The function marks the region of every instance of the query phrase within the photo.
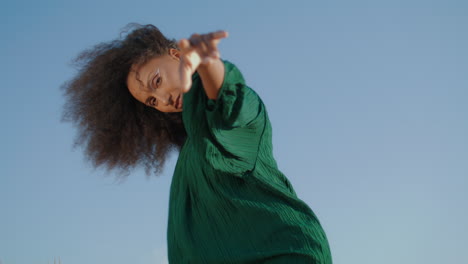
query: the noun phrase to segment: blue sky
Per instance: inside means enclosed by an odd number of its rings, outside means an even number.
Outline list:
[[[258,92],[266,104],[273,127],[274,152],[280,168],[291,181],[298,194],[316,213],[328,235],[335,263],[357,264],[424,263],[467,263],[468,223],[468,18],[468,1],[361,1],[142,1],[37,1],[25,0],[4,2],[0,11],[2,39],[0,43],[2,91],[0,144],[0,264],[52,263],[59,256],[64,264],[101,263],[166,263],[166,236],[169,185],[176,158],[175,153],[160,178],[147,179],[141,170],[134,171],[124,183],[119,184],[103,170],[93,169],[79,148],[72,148],[76,130],[70,123],[60,123],[63,98],[59,87],[76,73],[69,63],[79,52],[98,43],[115,39],[128,22],[150,23],[156,25],[168,36],[176,39],[219,29],[227,30],[231,36],[220,44],[221,54],[240,68],[250,86]]]

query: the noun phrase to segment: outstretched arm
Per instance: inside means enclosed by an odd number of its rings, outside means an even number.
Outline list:
[[[192,74],[196,71],[198,72],[201,78],[206,94],[209,99],[217,99],[218,92],[222,85],[224,80],[224,73],[225,71],[223,62],[220,59],[220,54],[217,47],[220,40],[227,37],[228,33],[224,31],[219,31],[201,35],[195,33],[188,39],[183,39],[179,41],[179,47],[181,51],[181,62],[179,70],[180,77],[184,85],[182,88],[184,93],[188,92],[192,84],[191,79]]]

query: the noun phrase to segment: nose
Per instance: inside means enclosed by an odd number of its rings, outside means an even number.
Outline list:
[[[173,100],[171,95],[169,94],[167,95],[157,95],[156,98],[161,104],[165,106],[173,104]]]

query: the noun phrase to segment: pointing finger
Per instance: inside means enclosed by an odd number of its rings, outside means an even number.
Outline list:
[[[225,38],[229,37],[228,36],[228,32],[221,30],[220,31],[212,32],[208,34],[207,34],[209,39],[212,40],[217,40]]]

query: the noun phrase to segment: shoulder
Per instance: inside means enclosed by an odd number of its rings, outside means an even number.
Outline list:
[[[245,84],[245,80],[241,72],[237,66],[233,63],[229,61],[225,60],[223,60],[223,61],[225,68],[225,82],[228,81],[232,81],[237,82],[243,84]]]

